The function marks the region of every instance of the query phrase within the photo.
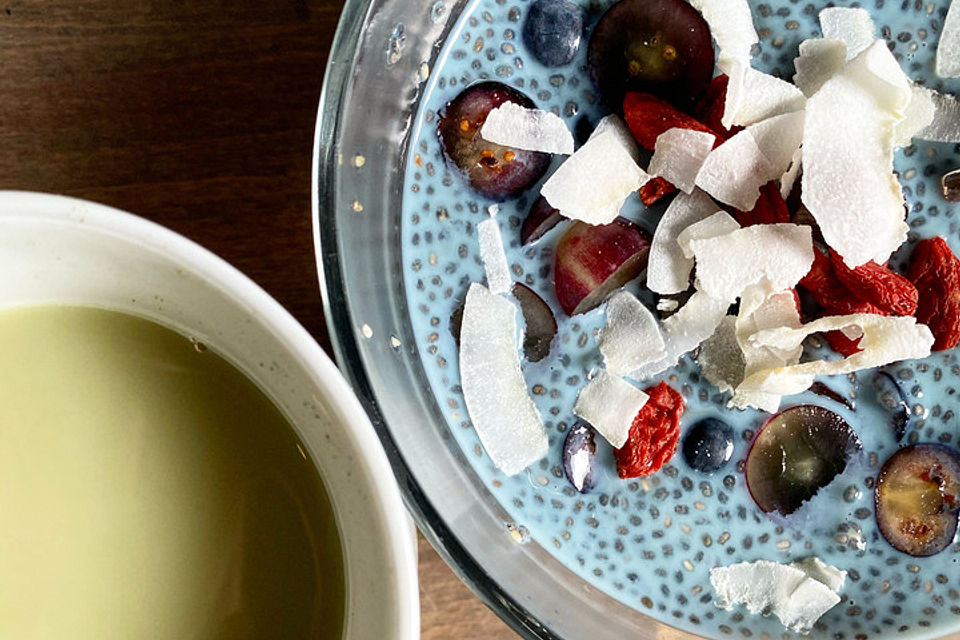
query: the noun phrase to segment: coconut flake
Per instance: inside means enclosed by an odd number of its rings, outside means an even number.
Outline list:
[[[893,129],[910,100],[911,90],[905,79],[891,73],[885,81],[879,78],[878,73],[890,71],[889,60],[899,69],[882,40],[878,40],[827,82],[807,103],[803,140],[802,198],[804,204],[816,220],[828,245],[837,251],[852,268],[873,260],[882,263],[905,241],[908,228],[904,220],[903,197],[899,183],[893,172]]]
[[[682,231],[677,237],[677,242],[684,256],[691,259],[695,256],[689,242],[696,240],[714,237],[727,234],[740,228],[736,220],[726,212],[721,210],[691,225]]]
[[[704,161],[711,151],[716,140],[716,136],[705,132],[681,128],[671,128],[658,136],[655,145],[655,151],[647,168],[651,176],[661,176],[684,192],[689,194],[695,187],[695,179]]]
[[[771,179],[767,177],[774,174],[775,170],[762,152],[756,141],[749,131],[744,130],[736,134],[711,152],[708,156],[696,178],[696,185],[718,200],[739,210],[750,211],[759,197],[759,188]]]
[[[960,100],[953,96],[926,89],[925,91],[934,107],[931,123],[914,136],[921,139],[938,142],[956,143],[960,142]]]
[[[609,130],[589,140],[560,166],[541,188],[541,193],[551,205],[568,218],[577,219],[594,225],[607,224],[615,219],[619,211],[619,206],[626,198],[649,180],[649,176],[635,162],[629,150],[615,131]]]
[[[905,111],[903,119],[894,124],[894,144],[897,148],[909,145],[914,137],[919,137],[922,131],[932,124],[936,109],[932,95],[934,92],[917,85],[911,85],[911,99]]]
[[[669,313],[675,311],[679,306],[679,301],[675,299],[669,298],[660,298],[657,303],[657,310],[665,313]]]
[[[807,576],[822,583],[835,592],[839,592],[842,588],[848,573],[825,563],[815,556],[810,556],[801,560],[793,562],[790,566],[797,568],[807,574]]]
[[[517,307],[506,298],[492,293],[482,285],[472,282],[466,297],[461,328],[459,361],[463,394],[469,416],[484,448],[495,465],[507,475],[515,475],[547,454],[548,439],[539,414],[529,394],[521,371],[518,347]]]
[[[651,312],[630,292],[621,290],[607,301],[605,326],[600,330],[598,341],[599,350],[603,356],[607,370],[618,375],[625,375],[650,362],[664,358],[666,354],[663,340],[657,321]]]
[[[935,70],[938,76],[948,78],[960,76],[960,8],[955,11],[956,5],[951,1],[944,21],[936,51]]]
[[[615,114],[610,114],[600,119],[593,131],[589,136],[588,141],[593,139],[607,132],[613,132],[616,136],[618,141],[631,155],[634,160],[639,162],[639,148],[627,125],[622,118]]]
[[[806,97],[796,86],[779,78],[759,71],[748,66],[733,65],[733,73],[740,75],[731,94],[729,85],[722,124],[728,127],[732,125],[750,125],[775,116],[804,109]]]
[[[506,293],[513,287],[513,279],[509,267],[498,223],[494,218],[488,218],[478,223],[477,228],[481,259],[486,273],[487,285],[491,293],[498,294]]]
[[[780,189],[781,197],[787,199],[793,190],[796,180],[799,176],[802,165],[802,147],[798,147],[794,152],[789,166],[780,179]]]
[[[716,299],[698,290],[689,299],[677,312],[661,323],[661,329],[664,340],[666,355],[663,359],[645,365],[630,374],[632,378],[642,380],[657,374],[676,364],[682,355],[692,350],[713,335],[725,316],[729,306],[728,302]]]
[[[794,83],[802,92],[805,96],[810,97],[831,77],[842,68],[846,60],[846,46],[843,40],[823,38],[803,40],[799,46],[799,56],[794,59],[794,64],[796,72],[793,78]]]
[[[690,245],[696,258],[699,289],[716,299],[731,303],[749,286],[763,282],[772,290],[777,291],[791,288],[808,272],[813,261],[812,235],[810,227],[789,223],[753,225],[721,236],[691,241]]]
[[[523,107],[512,102],[505,102],[489,112],[480,132],[481,138],[493,143],[517,149],[554,154],[572,155],[574,149],[574,139],[566,125],[560,117],[548,111]]]
[[[615,448],[619,448],[626,444],[631,426],[636,415],[648,400],[648,395],[620,377],[612,375],[605,370],[599,370],[593,377],[580,391],[573,409],[574,414],[589,423]]]
[[[753,137],[762,153],[769,163],[771,174],[763,176],[769,180],[781,178],[788,169],[802,141],[805,115],[803,111],[797,111],[772,117],[749,126],[747,130]]]
[[[711,33],[722,55],[739,57],[749,60],[751,53],[752,46],[758,42],[759,38],[754,26],[750,6],[746,0],[691,0],[691,5],[700,12],[710,29]]]
[[[827,316],[797,328],[783,327],[759,331],[749,338],[755,345],[781,349],[795,349],[812,333],[853,328],[862,335],[859,345],[861,351],[843,359],[830,361],[818,360],[787,366],[760,370],[746,377],[738,388],[747,405],[775,412],[779,406],[765,406],[751,401],[751,394],[793,395],[808,389],[817,375],[837,375],[885,365],[902,360],[928,357],[933,343],[933,337],[928,327],[918,323],[914,317],[898,317],[869,314],[854,314],[844,316]]]
[[[717,211],[717,205],[700,190],[695,189],[691,194],[681,193],[670,203],[655,230],[648,257],[646,281],[649,289],[661,294],[681,293],[689,288],[689,279],[693,264],[693,260],[684,256],[678,249],[677,237],[684,229]]]
[[[832,7],[821,10],[819,17],[823,38],[843,41],[846,48],[846,59],[851,60],[874,43],[876,38],[874,23],[868,11],[861,8]]]
[[[735,328],[736,316],[729,315],[724,317],[712,336],[701,344],[699,354],[697,358],[702,373],[705,378],[722,392],[732,391],[743,379],[745,364],[742,351],[737,340]]]

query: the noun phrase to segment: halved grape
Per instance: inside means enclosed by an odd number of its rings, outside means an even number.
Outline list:
[[[708,26],[699,13],[684,0],[620,0],[605,13],[594,29],[589,41],[587,59],[591,76],[607,105],[620,112],[625,92],[632,91],[650,93],[667,101],[682,110],[690,110],[711,79],[714,66],[714,51]]]
[[[894,436],[898,442],[903,439],[910,421],[911,414],[905,393],[894,377],[888,372],[880,371],[875,373],[864,395],[888,412],[890,426]]]
[[[506,102],[511,102],[526,108],[535,108],[533,101],[521,92],[499,82],[486,81],[469,86],[445,107],[438,120],[438,132],[444,152],[449,161],[462,172],[471,187],[481,195],[496,200],[504,200],[518,195],[539,180],[549,167],[550,154],[514,149],[489,142],[481,138],[480,131],[490,111]]]
[[[860,440],[848,423],[836,413],[815,405],[802,405],[785,410],[769,419],[755,439],[747,458],[746,469],[747,486],[757,505],[765,512],[776,511],[784,515],[790,515],[843,471],[853,453],[861,448]]]
[[[900,449],[885,462],[878,475],[875,488],[876,517],[881,534],[895,549],[914,556],[924,557],[939,553],[952,542],[957,530],[960,489],[960,452],[941,444],[923,443]]]
[[[532,205],[521,227],[520,238],[522,246],[537,240],[553,228],[561,221],[565,219],[558,209],[552,207],[543,196],[538,196]]]
[[[564,471],[567,478],[578,492],[585,493],[594,488],[596,484],[596,456],[597,446],[595,441],[596,433],[593,427],[582,421],[578,421],[571,428],[565,439],[562,454]]]
[[[532,289],[521,283],[515,283],[512,288],[512,294],[519,303],[525,322],[525,328],[523,348],[525,358],[531,362],[538,362],[549,354],[553,339],[557,332],[558,328],[554,315],[547,303]]]

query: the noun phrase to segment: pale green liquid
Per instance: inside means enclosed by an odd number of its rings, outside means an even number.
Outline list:
[[[157,324],[121,313],[81,307],[36,307],[0,312],[0,640],[181,640],[341,638],[344,611],[344,584],[341,549],[331,508],[321,482],[288,423],[258,388],[222,358]]]

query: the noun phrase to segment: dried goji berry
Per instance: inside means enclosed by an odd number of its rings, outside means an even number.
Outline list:
[[[641,147],[653,151],[655,147],[656,139],[664,132],[673,128],[683,128],[696,130],[717,135],[714,131],[694,118],[681,112],[666,102],[649,94],[634,92],[629,92],[624,99],[624,118],[633,136]]]
[[[835,274],[830,259],[815,247],[814,252],[814,259],[809,272],[797,283],[810,294],[819,305],[826,308],[839,304],[850,297],[849,291],[840,283]]]
[[[861,351],[859,347],[859,343],[862,337],[852,340],[847,337],[841,330],[833,330],[822,334],[825,339],[834,351],[846,357],[850,356]]]
[[[841,256],[830,249],[831,262],[838,280],[858,299],[872,304],[889,314],[905,316],[913,315],[917,310],[918,296],[917,289],[910,280],[875,262],[871,261],[852,269],[846,265]]]
[[[935,237],[922,240],[915,247],[907,276],[916,286],[920,294],[916,315],[918,321],[928,326],[936,339],[932,349],[938,351],[952,348],[960,342],[960,261],[943,238]]]
[[[619,478],[629,478],[650,475],[660,469],[674,454],[678,444],[680,432],[680,419],[684,411],[685,404],[681,395],[663,382],[645,390],[649,397],[648,401],[633,420],[626,445],[615,451]]]
[[[764,185],[760,190],[760,195],[753,209],[749,211],[736,211],[735,216],[739,224],[743,227],[761,224],[786,223],[790,222],[790,217],[786,203],[780,192],[779,181],[774,180]]]
[[[677,191],[677,188],[666,179],[660,176],[649,179],[639,190],[639,196],[641,201],[645,206],[649,206],[653,204],[663,197]]]
[[[694,109],[693,113],[698,120],[723,138],[728,139],[743,128],[736,126],[729,129],[723,126],[722,121],[724,113],[729,76],[722,74],[715,77],[707,87]]]

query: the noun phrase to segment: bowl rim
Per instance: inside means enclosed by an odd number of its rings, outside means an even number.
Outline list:
[[[322,399],[341,425],[353,447],[357,467],[372,490],[370,496],[383,518],[384,539],[380,542],[393,564],[395,583],[392,590],[397,608],[397,639],[413,640],[419,637],[420,621],[416,542],[409,529],[409,516],[394,478],[380,472],[389,462],[376,432],[353,390],[333,361],[293,315],[247,275],[198,243],[155,222],[110,206],[68,196],[28,191],[0,190],[0,211],[14,215],[36,215],[50,218],[75,220],[96,229],[134,240],[138,243],[167,255],[192,269],[199,276],[256,310],[258,319],[314,378]]]
[[[342,279],[338,253],[334,196],[321,190],[321,183],[333,184],[340,161],[336,141],[340,127],[339,114],[346,96],[353,62],[373,0],[346,0],[330,49],[319,101],[312,154],[311,196],[312,227],[319,284],[326,323],[335,358],[367,414],[382,444],[393,472],[400,486],[404,501],[418,528],[446,563],[469,589],[517,634],[532,640],[562,640],[494,580],[445,523],[426,495],[403,456],[385,421],[361,359],[356,335],[350,329],[353,324]]]

